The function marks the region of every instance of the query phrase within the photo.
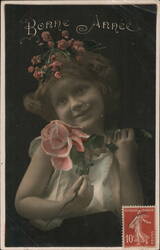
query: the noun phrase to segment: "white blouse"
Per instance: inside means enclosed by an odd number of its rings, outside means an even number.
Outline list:
[[[101,212],[108,211],[116,211],[116,205],[113,196],[113,189],[115,184],[114,181],[117,180],[118,183],[118,177],[116,169],[116,162],[113,154],[109,149],[106,153],[102,153],[98,156],[94,157],[93,162],[93,166],[91,166],[89,171],[88,178],[92,186],[93,184],[93,197],[90,203],[86,208],[79,212],[79,216]],[[80,175],[77,175],[75,170],[76,166],[74,164],[72,169],[68,171],[59,170],[55,170],[51,176],[43,198],[50,200],[59,201],[63,199],[65,194],[66,189],[72,186],[72,185]],[[32,224],[42,230],[50,230],[56,227],[60,226],[64,219],[65,218],[55,218],[52,220],[39,220],[31,221]],[[35,150],[40,143],[41,139],[39,136],[32,141],[30,145],[29,152],[31,158]],[[115,178],[115,172],[116,173],[116,180]],[[74,217],[72,215],[68,217]]]

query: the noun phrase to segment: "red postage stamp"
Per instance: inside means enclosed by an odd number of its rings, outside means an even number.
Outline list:
[[[134,207],[123,207],[123,246],[126,247],[136,247],[140,246],[145,247],[154,247],[155,245],[155,207],[148,206],[138,207],[140,206],[136,206]]]

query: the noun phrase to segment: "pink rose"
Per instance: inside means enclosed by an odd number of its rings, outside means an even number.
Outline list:
[[[52,37],[50,33],[51,32],[45,31],[41,33],[41,37],[43,40],[43,41],[47,42],[52,40]]]
[[[48,66],[52,68],[50,69],[54,72],[58,70],[62,65],[62,63],[58,61],[55,61]]]
[[[76,50],[80,49],[79,48],[79,47],[83,47],[84,43],[81,41],[77,40],[73,42],[72,48]]]
[[[53,41],[48,41],[48,47],[50,47],[50,48],[54,46],[54,45]]]
[[[31,60],[32,64],[35,65],[41,63],[41,56],[39,55],[35,56],[33,56]]]
[[[51,63],[52,62],[55,61],[56,57],[55,55],[51,55],[50,58]]]
[[[68,41],[64,40],[66,39],[61,39],[63,40],[59,40],[57,43],[57,46],[59,49],[64,50],[68,48],[69,46]]]
[[[35,79],[36,78],[38,80],[42,78],[43,78],[44,72],[40,71],[35,71],[33,75]]]
[[[43,151],[47,154],[51,156],[51,162],[55,169],[63,170],[67,171],[71,169],[72,167],[72,161],[70,157],[70,152],[72,148],[73,144],[75,146],[77,151],[80,152],[84,152],[84,148],[83,141],[88,140],[86,139],[90,136],[86,134],[79,129],[80,128],[73,127],[63,122],[58,120],[55,120],[50,122],[47,126],[42,129],[41,134],[42,141],[41,142],[41,146]]]
[[[29,66],[28,68],[28,72],[31,73],[35,72],[34,71],[34,67],[33,66]]]
[[[68,40],[68,47],[71,47],[73,45],[74,41],[73,37],[72,39]]]
[[[69,32],[67,30],[63,30],[62,33],[62,37],[66,39],[70,38],[69,37]]]
[[[61,72],[57,71],[54,73],[54,77],[57,79],[60,79],[62,76]]]

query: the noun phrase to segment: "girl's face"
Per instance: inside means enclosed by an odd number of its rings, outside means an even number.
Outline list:
[[[90,82],[86,80],[77,79],[69,77],[67,78],[58,80],[56,84],[51,90],[51,101],[54,108],[57,114],[59,119],[71,125],[80,127],[86,132],[90,134],[97,133],[102,135],[104,128],[104,123],[103,119],[104,115],[104,105],[102,96],[100,92],[95,85],[95,84]]]

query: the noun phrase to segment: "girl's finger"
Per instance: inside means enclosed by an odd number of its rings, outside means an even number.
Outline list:
[[[77,192],[80,188],[82,184],[84,177],[82,176],[80,176],[76,182],[72,185],[72,188],[73,192]]]
[[[88,184],[86,178],[84,178],[81,186],[78,192],[78,195],[81,196],[87,188]]]
[[[128,131],[128,139],[134,139],[134,129],[133,128],[129,128]]]

